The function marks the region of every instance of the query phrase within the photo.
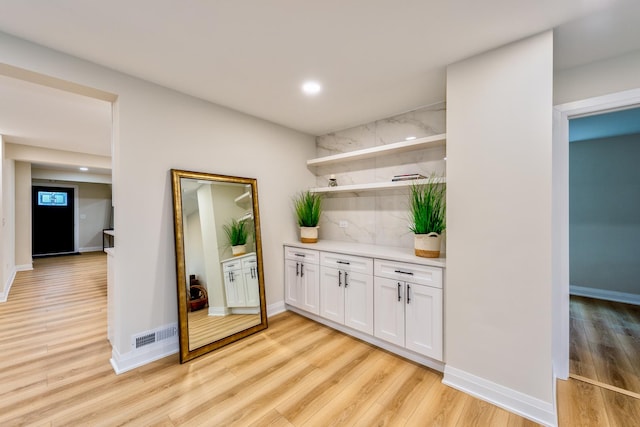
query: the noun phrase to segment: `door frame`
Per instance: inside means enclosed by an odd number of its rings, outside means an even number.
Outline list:
[[[74,188],[74,251],[76,254],[79,250],[79,206],[78,185],[68,184],[62,184],[55,182],[53,183],[44,181],[40,181],[32,180],[31,187],[40,186],[44,186],[54,188]],[[33,222],[33,205],[31,214]]]
[[[569,267],[569,119],[619,110],[636,106],[640,106],[640,88],[585,99],[554,106],[553,111],[552,174],[552,230],[553,234],[552,247],[552,305],[553,367],[556,378],[567,379],[569,375],[570,312],[569,307],[570,286]]]

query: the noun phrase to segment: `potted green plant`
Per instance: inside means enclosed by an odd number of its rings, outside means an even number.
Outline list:
[[[446,225],[446,187],[435,174],[425,180],[427,181],[419,184],[415,184],[410,187],[409,203],[410,205],[410,230],[415,234],[414,241],[414,245],[415,255],[422,257],[433,258],[438,258],[440,255],[440,250],[442,235]]]
[[[318,224],[320,219],[322,199],[320,194],[307,190],[299,192],[294,198],[294,207],[299,227],[300,225],[300,239],[302,243],[316,243],[318,240]]]
[[[223,225],[224,231],[227,237],[228,242],[231,246],[233,256],[237,256],[242,255],[246,253],[246,245],[248,237],[248,231],[246,224],[243,220],[239,221],[232,219],[231,223]]]

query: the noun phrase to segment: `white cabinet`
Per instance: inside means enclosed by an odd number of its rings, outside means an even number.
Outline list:
[[[319,314],[319,251],[285,246],[285,303],[314,314]]]
[[[370,334],[373,334],[373,260],[369,258],[359,257],[333,253],[320,252],[320,316],[337,323],[346,325],[356,330]]]
[[[438,360],[442,360],[443,338],[442,303],[442,269],[435,267],[381,260],[376,259],[374,265],[375,274],[374,285],[375,314],[374,325],[374,336],[386,341],[432,358]]]
[[[231,308],[242,307],[258,307],[260,304],[257,265],[257,261],[255,253],[251,253],[244,256],[222,261],[225,290],[227,306]]]

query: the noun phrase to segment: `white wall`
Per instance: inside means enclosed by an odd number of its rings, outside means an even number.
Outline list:
[[[447,282],[445,292],[445,381],[541,422],[551,424],[555,423],[554,393],[552,369],[552,259],[551,212],[552,143],[552,34],[548,32],[471,58],[449,66],[447,74]]]
[[[8,297],[8,291],[15,272],[15,178],[15,162],[11,159],[6,159],[2,158],[1,182],[2,194],[1,193],[2,203],[1,210],[2,216],[0,242],[2,246],[2,251],[0,254],[2,287],[0,294],[4,294],[4,298]],[[4,145],[1,139],[0,144]]]
[[[640,50],[620,56],[568,69],[558,70],[554,73],[554,105],[561,104],[632,89],[640,88]]]
[[[274,304],[283,301],[282,241],[296,238],[296,229],[291,208],[291,197],[299,188],[312,185],[315,179],[306,167],[306,160],[315,155],[315,145],[313,137],[170,90],[4,34],[0,34],[0,63],[5,63],[116,94],[119,98],[114,106],[113,194],[115,209],[116,256],[115,261],[115,307],[114,356],[125,360],[131,350],[130,341],[131,335],[177,321],[175,263],[170,169],[174,168],[257,178],[261,218],[267,303]]]

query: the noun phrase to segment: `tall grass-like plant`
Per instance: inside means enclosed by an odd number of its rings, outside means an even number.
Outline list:
[[[294,207],[297,218],[298,224],[301,227],[314,227],[318,226],[321,212],[322,198],[319,193],[313,193],[308,190],[298,193],[294,198]]]
[[[238,221],[233,218],[231,224],[222,225],[228,241],[231,246],[245,245],[247,241],[248,237],[248,230],[245,221]]]
[[[431,175],[427,180],[427,182],[422,184],[415,184],[411,186],[409,199],[410,205],[410,230],[416,234],[427,234],[433,232],[440,234],[445,230],[446,224],[446,186],[442,183],[438,183],[439,178],[435,175]]]

